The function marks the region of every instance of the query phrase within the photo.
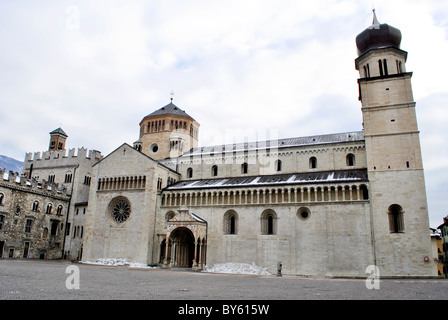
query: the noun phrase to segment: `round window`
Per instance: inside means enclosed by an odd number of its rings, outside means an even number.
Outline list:
[[[157,144],[156,145],[155,143],[151,145],[150,149],[152,153],[157,153],[159,148]]]
[[[309,209],[305,207],[301,207],[297,212],[297,215],[299,219],[303,220],[307,220],[310,217],[311,213]]]
[[[122,223],[126,221],[129,217],[131,212],[131,207],[129,202],[126,198],[120,197],[112,201],[110,207],[110,216],[114,223]]]

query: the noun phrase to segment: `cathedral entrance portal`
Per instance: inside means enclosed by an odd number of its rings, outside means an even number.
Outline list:
[[[192,233],[189,229],[184,227],[181,227],[176,229],[172,232],[170,237],[172,254],[171,265],[172,267],[189,268],[193,267],[194,251],[195,246],[194,241],[194,237]]]
[[[160,258],[163,262],[163,266],[167,268],[169,267],[190,268],[196,270],[200,270],[205,266],[206,252],[206,243],[207,225],[206,221],[200,218],[194,214],[189,212],[188,208],[181,208],[176,212],[170,213],[167,223],[167,232],[160,244]]]

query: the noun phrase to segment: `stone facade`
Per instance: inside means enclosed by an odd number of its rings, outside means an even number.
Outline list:
[[[158,167],[152,162],[137,170],[133,161],[122,165],[113,160],[122,152],[117,151],[101,162],[101,174],[94,179],[103,182],[105,176],[113,176],[117,169],[134,174],[144,174],[145,168],[154,168],[147,181],[158,172],[177,173],[174,184],[164,176],[155,200],[143,189],[140,196],[125,190],[115,191],[91,190],[90,200],[96,197],[97,208],[89,206],[89,237],[85,241],[93,248],[85,259],[120,256],[152,265],[201,268],[206,264],[233,262],[257,263],[275,274],[278,261],[283,263],[283,273],[292,274],[330,276],[364,276],[368,265],[378,266],[382,276],[436,276],[436,266],[426,258],[432,255],[424,178],[417,122],[411,84],[412,73],[405,71],[407,53],[399,48],[402,33],[385,25],[380,25],[375,16],[374,23],[357,40],[359,55],[354,64],[360,72],[359,89],[364,125],[364,131],[307,137],[194,148],[189,151],[171,155],[165,147],[158,157],[148,145],[166,146],[172,141],[166,126],[178,119],[180,110],[172,103],[145,117],[140,124],[140,139],[133,147],[160,161],[165,167]],[[116,197],[125,197],[133,207],[127,223],[115,225],[104,218]],[[206,229],[206,236],[198,234],[199,227]],[[132,237],[134,247],[125,247]]]
[[[34,179],[29,179],[12,172],[6,173],[0,169],[0,257],[7,258],[34,258],[57,259],[62,258],[66,221],[70,197],[65,187],[56,184]]]
[[[415,108],[411,84],[412,73],[406,71],[407,53],[399,48],[401,33],[379,24],[375,17],[374,24],[363,32],[357,44],[360,52],[354,64],[359,72],[359,98],[362,104],[363,131],[202,147],[197,146],[199,124],[183,110],[171,103],[144,117],[140,124],[139,138],[132,146],[125,143],[104,158],[97,151],[87,155],[84,149],[79,149],[77,157],[64,151],[26,156],[25,171],[29,176],[49,177],[50,181],[61,181],[73,174],[73,183],[65,183],[71,194],[68,223],[72,228],[67,234],[64,251],[68,257],[88,261],[104,258],[124,258],[130,261],[167,268],[186,267],[200,270],[206,265],[229,262],[254,263],[276,274],[279,261],[283,266],[282,273],[312,276],[366,277],[367,266],[376,265],[383,277],[437,276],[436,265],[431,259],[431,243],[424,176]]]
[[[93,174],[92,167],[95,163],[102,159],[102,154],[98,151],[81,148],[75,149],[29,153],[25,156],[23,173],[27,178],[44,179],[55,182],[64,187],[70,196],[70,204],[67,211],[68,217],[66,227],[66,239],[63,254],[64,258],[77,260],[82,258],[83,244],[83,236],[85,225],[85,214],[87,209]],[[53,139],[52,135],[49,140]]]
[[[94,177],[89,199],[89,204],[86,217],[83,259],[89,260],[106,257],[117,258],[125,258],[131,261],[148,263],[154,260],[153,242],[155,237],[155,225],[159,219],[158,210],[162,185],[159,181],[178,180],[180,175],[127,144],[124,144],[93,166]],[[128,206],[128,213],[123,211],[124,216],[120,217],[120,203]],[[116,217],[114,213],[114,208],[117,208]]]

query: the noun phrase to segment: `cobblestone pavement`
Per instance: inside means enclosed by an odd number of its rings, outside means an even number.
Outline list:
[[[150,269],[134,269],[123,266],[111,267],[81,264],[73,264],[68,261],[22,260],[0,260],[0,300],[148,300],[220,300],[224,301],[251,300],[389,300],[448,300],[448,279],[387,279],[381,280],[379,289],[367,289],[365,279],[325,279],[284,276],[283,277],[218,274],[182,270]],[[76,288],[77,283],[75,279],[76,274],[75,269],[79,271],[79,289]],[[78,267],[71,270],[71,266]]]

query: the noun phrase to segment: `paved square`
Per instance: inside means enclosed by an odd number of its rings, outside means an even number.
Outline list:
[[[0,300],[7,300],[112,300],[116,299],[127,300],[283,300],[414,300],[448,300],[448,279],[405,279],[399,280],[385,279],[380,281],[380,289],[367,289],[365,279],[329,279],[307,278],[292,276],[258,276],[227,274],[217,274],[189,271],[182,269],[138,269],[126,267],[111,267],[82,264],[72,264],[67,261],[21,260],[0,260]],[[75,286],[73,270],[77,270],[79,275],[79,290]]]

